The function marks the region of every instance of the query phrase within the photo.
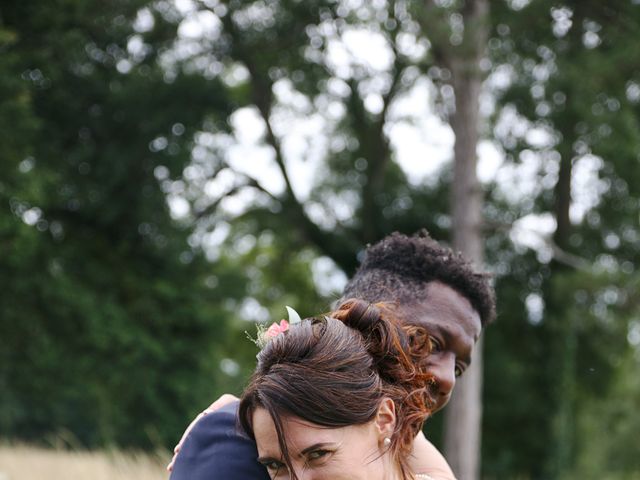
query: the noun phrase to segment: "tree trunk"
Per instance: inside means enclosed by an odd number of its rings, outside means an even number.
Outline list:
[[[565,251],[569,248],[569,238],[571,226],[569,213],[571,201],[572,151],[569,147],[561,149],[561,157],[558,178],[554,191],[555,195],[555,214],[557,226],[554,235],[554,241],[558,247]]]
[[[476,345],[472,358],[472,363],[463,376],[457,381],[453,396],[445,410],[445,428],[444,451],[445,456],[458,480],[474,480],[480,477],[481,424],[482,412],[482,374],[483,370],[482,361],[482,350],[483,342],[481,338]]]
[[[464,43],[456,56],[449,59],[456,102],[456,110],[451,120],[451,125],[455,135],[454,156],[454,175],[451,193],[451,201],[453,228],[453,248],[460,251],[479,269],[483,262],[483,243],[481,230],[483,197],[477,174],[477,146],[479,138],[479,98],[483,78],[479,64],[485,52],[487,37],[487,19],[489,6],[487,0],[467,0],[463,8],[465,31]],[[479,478],[480,468],[482,402],[482,344],[480,340],[474,350],[471,366],[458,382],[449,405],[445,411],[445,455],[457,477],[461,480],[475,480]]]
[[[551,474],[558,478],[562,478],[570,468],[574,442],[574,408],[576,383],[576,355],[577,345],[575,321],[572,315],[560,315],[555,321],[556,334],[557,382],[555,392],[557,407],[553,415],[553,460],[551,466]],[[573,146],[572,128],[567,128],[562,131],[563,144],[558,147],[561,155],[558,178],[554,191],[556,228],[552,239],[561,252],[568,252],[571,229],[570,215],[571,197],[571,187]],[[558,275],[570,270],[570,266],[554,260],[550,266],[554,275]],[[547,297],[546,302],[556,311],[561,312],[568,309],[560,302],[554,306]],[[577,123],[577,118],[571,125]],[[575,35],[579,32],[571,32]]]

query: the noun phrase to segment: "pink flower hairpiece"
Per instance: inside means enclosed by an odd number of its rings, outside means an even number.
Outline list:
[[[248,338],[254,342],[261,349],[272,339],[285,332],[291,327],[289,326],[300,322],[301,320],[299,315],[293,308],[286,306],[287,312],[288,310],[289,321],[282,319],[279,323],[275,322],[267,328],[263,325],[257,325],[257,336],[255,339],[246,332]]]
[[[270,339],[288,330],[290,324],[286,320],[282,319],[279,324],[275,322],[267,329],[264,335]]]

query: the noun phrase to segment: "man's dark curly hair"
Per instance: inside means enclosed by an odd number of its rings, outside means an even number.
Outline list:
[[[370,302],[391,301],[408,304],[418,302],[425,293],[425,286],[431,282],[438,281],[452,288],[468,299],[474,309],[478,312],[483,327],[495,318],[495,295],[487,274],[476,272],[468,261],[460,254],[456,254],[431,238],[425,229],[412,236],[407,236],[396,232],[366,249],[364,261],[345,288],[343,298],[360,298]]]

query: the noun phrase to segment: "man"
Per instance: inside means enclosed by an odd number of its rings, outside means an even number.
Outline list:
[[[345,289],[343,298],[357,297],[372,302],[392,301],[398,305],[398,316],[407,323],[425,327],[430,334],[433,349],[429,359],[429,370],[435,379],[437,403],[434,411],[441,409],[449,400],[457,377],[463,374],[470,363],[472,351],[484,326],[494,319],[495,313],[495,302],[493,290],[486,275],[475,272],[465,260],[431,239],[425,231],[411,237],[395,233],[367,249],[364,261]],[[266,471],[256,462],[257,454],[254,443],[236,433],[235,412],[236,402],[229,402],[232,397],[226,396],[215,403],[190,426],[177,448],[179,452],[175,458],[171,480],[196,480],[223,479],[227,480],[268,479]],[[433,477],[454,478],[443,458],[422,435],[415,440],[419,465],[434,464]]]

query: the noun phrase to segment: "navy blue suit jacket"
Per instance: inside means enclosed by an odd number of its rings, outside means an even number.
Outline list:
[[[240,402],[234,402],[201,418],[196,424],[187,437],[176,459],[170,480],[270,480],[265,468],[257,462],[258,455],[255,443],[238,430],[237,423],[237,409]]]

